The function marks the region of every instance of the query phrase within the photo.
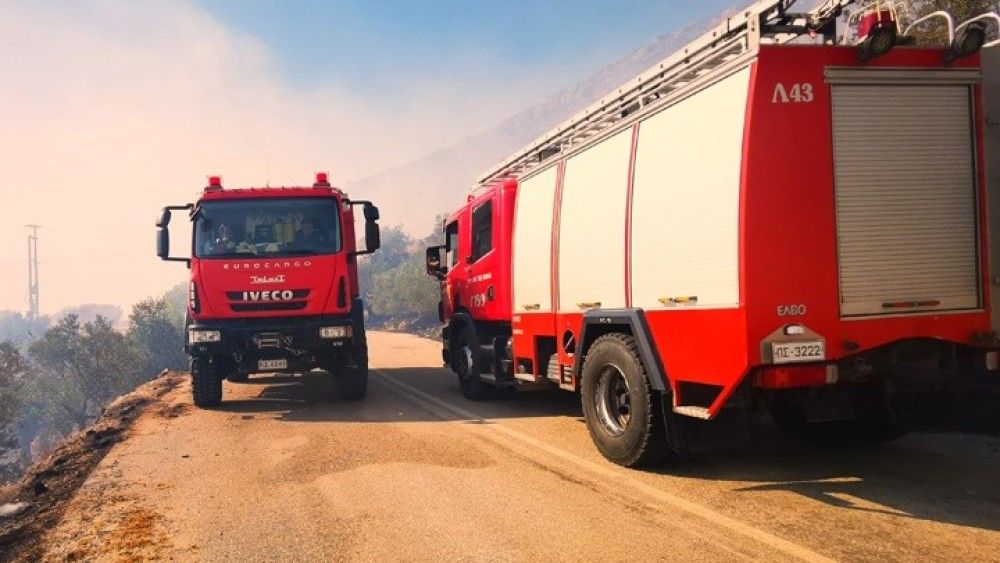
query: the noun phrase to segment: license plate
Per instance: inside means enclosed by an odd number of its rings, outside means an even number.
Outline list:
[[[288,361],[285,359],[277,359],[273,360],[258,360],[258,369],[262,371],[269,370],[276,370],[287,369],[288,365]]]
[[[772,343],[772,359],[774,364],[779,364],[803,362],[821,361],[825,360],[825,345],[823,341],[809,341],[807,342],[788,342]]]

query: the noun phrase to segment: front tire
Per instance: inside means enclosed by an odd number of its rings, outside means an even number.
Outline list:
[[[366,349],[359,353],[359,357],[355,359],[355,365],[346,368],[341,378],[343,389],[343,399],[349,401],[355,401],[364,399],[367,393],[369,374],[367,353]]]
[[[200,408],[217,407],[222,401],[222,379],[213,365],[208,358],[200,357],[193,357],[190,363],[190,371],[192,378],[192,391],[194,404]]]
[[[634,338],[625,334],[613,333],[598,338],[587,352],[582,369],[581,397],[587,428],[598,450],[610,461],[628,467],[646,466],[663,460],[670,455],[659,394],[651,388]]]
[[[481,401],[492,397],[495,391],[494,387],[480,378],[481,369],[478,351],[478,343],[472,329],[468,327],[462,327],[456,336],[452,346],[452,358],[451,365],[458,378],[461,391],[465,398],[475,401]]]

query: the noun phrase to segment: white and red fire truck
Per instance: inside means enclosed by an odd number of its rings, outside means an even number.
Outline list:
[[[191,270],[185,336],[185,351],[191,356],[193,402],[200,407],[218,406],[223,396],[222,379],[242,383],[252,372],[303,372],[319,366],[339,380],[339,397],[356,400],[365,397],[368,381],[368,355],[363,306],[358,283],[357,256],[374,252],[380,246],[379,211],[371,202],[355,200],[329,183],[327,173],[319,172],[312,187],[224,189],[220,177],[212,176],[195,204],[165,207],[157,220],[157,254],[161,259],[185,262]],[[171,256],[169,227],[172,211],[186,211],[193,231],[191,254],[183,257]],[[361,206],[365,220],[365,250],[356,245],[354,207]]]
[[[587,428],[602,455],[630,467],[746,434],[747,413],[768,409],[782,431],[818,443],[879,442],[899,436],[966,374],[997,369],[997,341],[990,322],[980,48],[994,45],[1000,17],[991,13],[958,25],[943,11],[915,21],[893,2],[828,1],[809,13],[792,13],[792,0],[761,0],[487,172],[458,211],[444,222],[445,245],[428,249],[427,272],[442,279],[443,360],[456,372],[464,395],[479,400],[504,387],[548,381],[581,394]],[[911,35],[936,20],[947,37],[940,45],[915,45]]]

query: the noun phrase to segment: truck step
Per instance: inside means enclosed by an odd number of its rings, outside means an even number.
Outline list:
[[[547,369],[547,378],[556,383],[561,383],[561,372],[557,354],[552,354],[549,359]]]
[[[672,410],[675,413],[684,416],[706,420],[710,419],[710,414],[708,408],[695,406],[674,406]]]

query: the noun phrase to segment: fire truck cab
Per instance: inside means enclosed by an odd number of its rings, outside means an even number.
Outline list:
[[[580,393],[589,432],[602,455],[628,467],[746,434],[747,413],[766,409],[787,435],[814,443],[879,442],[894,438],[916,425],[969,374],[983,374],[997,386],[998,353],[990,313],[982,72],[979,52],[1000,21],[991,13],[958,25],[945,13],[931,16],[947,21],[947,45],[910,45],[902,22],[893,2],[828,1],[809,14],[792,14],[789,1],[761,0],[487,172],[461,208],[444,222],[445,245],[427,249],[427,271],[442,280],[443,360],[456,372],[464,395],[477,400],[521,383],[550,383]],[[838,37],[836,19],[845,14],[853,37]]]
[[[301,372],[320,367],[336,377],[340,397],[359,400],[367,392],[368,356],[363,307],[358,285],[357,257],[379,249],[378,209],[371,202],[353,200],[328,182],[327,173],[318,173],[313,187],[224,189],[220,177],[212,177],[196,203],[164,208],[158,220],[157,254],[162,260],[184,261],[191,271],[184,348],[191,357],[193,400],[200,407],[217,406],[222,400],[222,379],[241,383],[253,372]],[[169,227],[173,211],[186,211],[194,229],[190,257],[171,257]],[[358,250],[355,237],[354,208],[364,209],[366,249]]]

